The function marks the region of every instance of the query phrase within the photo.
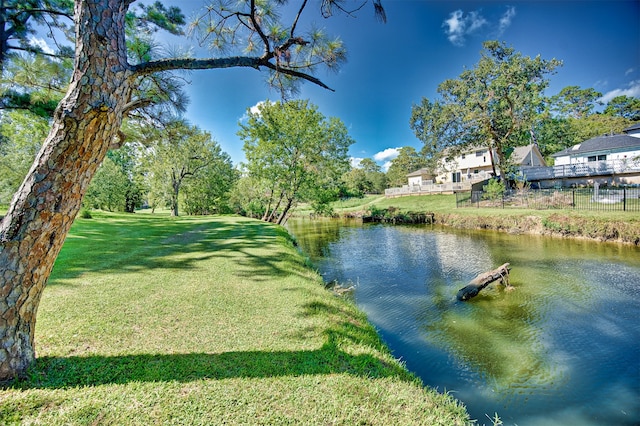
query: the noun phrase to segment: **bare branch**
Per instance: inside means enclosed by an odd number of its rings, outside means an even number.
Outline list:
[[[166,59],[137,64],[131,68],[135,76],[146,75],[156,72],[182,69],[187,70],[210,69],[216,69],[236,67],[246,67],[258,69],[262,66],[283,74],[303,79],[329,90],[334,91],[320,80],[314,76],[288,68],[277,66],[264,57],[237,57],[201,59],[184,58],[186,59]]]
[[[290,31],[290,38],[294,38],[294,33],[299,19],[307,3],[307,0],[304,0],[296,16]]]
[[[312,76],[292,69],[286,68],[278,67],[272,63],[267,62],[262,65],[268,68],[280,73],[291,76],[304,79],[321,87],[334,92],[335,90],[329,87],[320,80]]]

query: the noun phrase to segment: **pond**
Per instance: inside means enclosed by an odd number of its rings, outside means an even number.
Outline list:
[[[342,285],[356,287],[353,295],[356,305],[366,313],[396,357],[429,386],[451,393],[466,405],[471,416],[481,424],[491,424],[490,417],[497,413],[504,424],[531,425],[628,425],[640,423],[640,248],[583,241],[477,231],[463,231],[431,226],[397,226],[360,223],[356,221],[296,219],[286,225],[326,281],[336,280]],[[511,264],[510,283],[516,290],[509,291],[495,282],[468,302],[457,302],[456,293],[478,274],[495,268],[506,262]]]

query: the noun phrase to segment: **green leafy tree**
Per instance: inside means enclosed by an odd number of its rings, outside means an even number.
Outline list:
[[[229,174],[228,170],[222,170],[223,166],[231,169],[230,158],[211,137],[209,133],[189,124],[184,121],[177,120],[162,129],[150,129],[147,137],[149,152],[146,157],[149,186],[152,192],[160,196],[170,209],[172,216],[178,216],[181,197],[180,189],[190,181],[212,178],[211,173],[218,171]],[[204,188],[197,184],[190,188],[192,196],[207,194]],[[224,176],[220,176],[218,183],[224,182]],[[193,211],[197,210],[193,201],[191,205]]]
[[[529,139],[530,132],[538,144],[543,155],[551,165],[552,160],[550,155],[594,137],[606,134],[620,133],[627,127],[633,123],[633,117],[637,115],[640,120],[640,108],[638,99],[624,96],[617,97],[609,101],[603,113],[595,112],[596,107],[601,104],[599,100],[601,94],[593,89],[582,89],[576,86],[570,86],[562,89],[560,93],[547,99],[547,107],[538,117],[537,121],[528,132],[524,132],[522,136],[523,142]]]
[[[238,178],[238,172],[234,167],[228,154],[221,151],[220,147],[217,145],[213,147],[213,159],[199,174],[198,178],[187,180],[184,185],[184,200],[185,212],[190,215],[200,215],[222,213],[230,211],[229,201],[230,193]]]
[[[126,196],[128,181],[127,176],[117,164],[107,156],[101,165],[88,189],[83,203],[90,208],[101,209],[111,211],[124,211],[126,206]]]
[[[622,95],[615,97],[608,102],[603,114],[617,117],[621,117],[631,121],[640,121],[640,98]]]
[[[369,181],[368,181],[364,170],[358,167],[351,167],[351,169],[344,174],[341,179],[343,186],[341,193],[341,196],[352,197],[362,197],[373,184]]]
[[[290,210],[298,201],[310,201],[325,211],[325,205],[328,201],[337,197],[340,177],[349,166],[347,150],[354,141],[348,136],[347,129],[341,121],[335,118],[326,119],[314,105],[310,105],[308,101],[296,100],[283,102],[266,102],[261,104],[256,112],[248,111],[247,123],[240,123],[240,130],[238,134],[244,142],[244,150],[247,161],[246,167],[250,177],[262,182],[268,189],[269,196],[262,219],[280,224],[284,223]]]
[[[386,174],[388,183],[391,186],[402,186],[407,184],[407,175],[410,173],[425,167],[429,164],[425,156],[418,152],[412,147],[408,146],[406,147],[400,148],[398,156],[391,161],[391,164]]]
[[[83,202],[86,207],[97,208],[113,211],[121,211],[132,213],[142,205],[145,189],[141,168],[138,160],[141,154],[139,144],[128,144],[117,150],[109,151],[88,189]]]
[[[0,354],[0,382],[22,375],[35,358],[34,342],[35,318],[42,292],[71,225],[82,205],[82,200],[92,178],[110,148],[122,145],[123,135],[120,130],[125,118],[155,103],[158,97],[138,95],[141,81],[175,70],[211,69],[237,67],[267,70],[270,80],[282,89],[295,88],[295,81],[306,80],[327,88],[314,74],[320,65],[335,69],[345,59],[345,50],[339,40],[320,37],[320,31],[304,35],[301,17],[310,3],[305,1],[291,13],[281,13],[287,2],[265,0],[228,4],[220,2],[206,9],[193,26],[207,44],[227,51],[228,56],[199,59],[184,56],[159,59],[130,58],[127,44],[127,21],[132,0],[110,0],[96,1],[76,0],[74,7],[75,38],[74,67],[66,94],[54,112],[50,131],[0,225]],[[334,1],[323,0],[320,7],[331,12]],[[292,18],[288,26],[284,20],[284,16]],[[379,2],[374,0],[375,9],[380,11]]]
[[[372,193],[382,193],[387,186],[387,176],[382,170],[381,166],[373,160],[369,158],[363,158],[358,166],[364,171],[366,181],[368,185],[365,192]]]
[[[551,97],[551,108],[560,115],[566,117],[570,117],[580,119],[592,114],[594,110],[600,103],[598,100],[603,94],[592,88],[583,89],[578,86],[567,86],[560,91],[557,95]]]
[[[353,167],[343,175],[342,180],[344,186],[346,190],[346,195],[353,196],[361,196],[367,193],[382,193],[386,187],[387,181],[386,175],[375,161],[369,158],[363,158],[357,166]]]
[[[229,203],[232,210],[236,213],[245,216],[255,218],[261,218],[265,216],[265,208],[269,201],[269,193],[271,186],[266,182],[248,175],[239,178],[231,191],[229,198]]]
[[[413,107],[410,125],[416,135],[425,145],[427,152],[442,152],[446,148],[456,148],[460,150],[467,147],[486,146],[491,154],[493,171],[496,176],[498,163],[503,171],[509,168],[509,154],[514,147],[521,143],[521,135],[530,129],[543,105],[543,92],[548,84],[547,75],[553,72],[561,63],[555,59],[543,60],[539,56],[534,58],[527,57],[498,41],[488,41],[483,44],[480,61],[474,68],[463,71],[457,79],[446,80],[437,87],[442,99],[434,101],[423,100],[421,105]],[[493,152],[498,156],[494,159]]]
[[[0,123],[0,203],[7,204],[12,196],[18,188],[28,171],[49,130],[49,123],[47,119],[27,111],[16,110],[6,113]]]

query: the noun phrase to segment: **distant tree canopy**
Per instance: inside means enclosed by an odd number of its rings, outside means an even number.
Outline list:
[[[357,166],[354,166],[341,177],[345,188],[345,196],[361,196],[367,193],[382,193],[387,186],[387,176],[376,162],[370,158],[363,158]]]
[[[162,129],[149,128],[145,130],[145,145],[148,151],[144,158],[144,166],[151,199],[154,204],[165,205],[169,207],[173,216],[178,216],[181,201],[186,194],[184,202],[191,214],[207,212],[212,214],[221,208],[227,193],[235,180],[235,174],[229,157],[212,138],[210,134],[182,120],[175,120]]]
[[[602,107],[601,94],[593,89],[582,89],[576,86],[570,86],[565,88],[558,94],[547,99],[546,107],[538,116],[536,123],[532,126],[531,133],[541,152],[548,162],[552,162],[551,155],[588,139],[606,134],[618,134],[635,122],[640,120],[640,99],[624,96],[615,97],[609,101],[601,112],[597,111],[598,107]],[[523,139],[530,140],[528,135],[523,135]]]
[[[304,100],[294,100],[278,102],[263,102],[256,111],[248,111],[248,121],[240,123],[240,130],[238,134],[244,142],[244,150],[247,161],[246,167],[248,174],[267,193],[262,220],[283,224],[290,210],[300,201],[306,201],[311,203],[317,212],[326,214],[329,202],[335,200],[338,195],[340,178],[349,167],[348,149],[354,142],[349,136],[345,125],[337,118],[326,118],[319,112],[317,107]]]
[[[399,155],[391,161],[391,164],[387,172],[387,180],[389,186],[401,186],[407,184],[407,175],[422,168],[433,166],[432,162],[429,161],[426,156],[412,147],[408,146],[400,149],[399,151]]]
[[[30,168],[37,153],[40,149],[49,129],[49,123],[47,119],[32,113],[18,110],[4,113],[0,125],[0,203],[7,204],[12,196],[18,188]]]

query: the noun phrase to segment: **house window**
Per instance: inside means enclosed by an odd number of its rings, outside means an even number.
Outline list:
[[[598,155],[598,156],[597,160],[600,161],[606,161],[607,158],[606,157],[608,156],[604,155]]]
[[[476,157],[480,157],[484,155],[484,151],[477,151],[476,153]]]
[[[597,157],[595,156],[588,156],[587,162],[588,160],[588,162],[592,162],[596,161]]]
[[[453,172],[452,175],[452,179],[453,183],[457,183],[461,182],[461,173],[459,172]]]
[[[477,170],[476,168],[474,171],[474,174],[478,174],[479,172],[478,168]]]
[[[461,159],[465,159],[466,154],[465,156],[465,154],[461,154]]]

